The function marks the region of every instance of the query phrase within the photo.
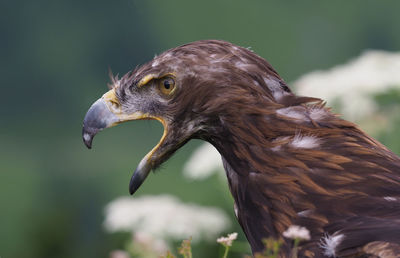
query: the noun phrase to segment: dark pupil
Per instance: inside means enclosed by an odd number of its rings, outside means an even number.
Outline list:
[[[164,86],[166,89],[170,89],[171,85],[170,81],[169,80],[165,80],[164,82]]]

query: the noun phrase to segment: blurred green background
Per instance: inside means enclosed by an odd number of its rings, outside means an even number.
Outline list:
[[[93,150],[87,150],[81,139],[82,120],[89,106],[107,90],[108,68],[121,75],[152,58],[156,54],[174,46],[201,39],[223,39],[252,49],[271,63],[286,81],[290,82],[309,71],[328,68],[357,56],[366,49],[400,50],[400,1],[353,1],[231,1],[225,0],[189,1],[89,0],[85,1],[39,0],[35,1],[0,1],[0,76],[2,91],[1,104],[0,149],[0,254],[1,258],[16,257],[107,257],[110,251],[124,245],[125,236],[105,234],[102,224],[104,218],[103,207],[117,196],[128,195],[128,185],[131,174],[140,160],[158,141],[162,133],[161,125],[156,122],[146,121],[127,123],[97,135]],[[189,182],[181,177],[181,170],[184,162],[199,142],[191,142],[180,151],[155,175],[150,176],[136,195],[167,193],[175,194],[184,201],[222,207],[233,218],[232,201],[215,178],[199,182]],[[215,243],[203,248],[205,244],[193,247],[196,257],[208,257],[219,252]],[[400,150],[398,141],[383,135],[378,137],[393,150]],[[236,222],[232,229],[241,232]]]

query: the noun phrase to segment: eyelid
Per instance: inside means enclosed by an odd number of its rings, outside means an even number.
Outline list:
[[[175,81],[176,75],[176,74],[172,72],[168,72],[170,73],[166,73],[161,76],[159,75],[161,74],[151,73],[146,75],[138,82],[136,86],[139,88],[144,86],[148,84],[150,81],[155,80],[161,80],[166,77],[172,77]]]
[[[158,75],[154,74],[148,74],[145,76],[138,82],[137,87],[139,88],[146,85],[147,84],[154,79],[157,79]]]

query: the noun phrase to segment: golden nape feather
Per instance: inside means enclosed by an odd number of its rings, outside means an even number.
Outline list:
[[[101,130],[128,120],[157,119],[164,125],[164,134],[158,145],[142,159],[131,179],[129,192],[134,193],[141,185],[149,173],[170,157],[173,153],[191,139],[200,139],[210,142],[221,154],[230,189],[235,201],[237,218],[244,231],[254,253],[261,252],[264,247],[262,239],[270,237],[284,242],[279,257],[290,257],[294,241],[282,233],[292,225],[304,227],[311,233],[309,240],[302,241],[298,248],[298,257],[400,257],[400,159],[388,149],[367,135],[355,125],[332,113],[320,99],[296,96],[269,63],[251,51],[224,41],[207,40],[194,42],[166,51],[149,62],[122,77],[113,79],[112,89],[92,105],[84,119],[83,136],[85,144],[90,147],[95,134]]]

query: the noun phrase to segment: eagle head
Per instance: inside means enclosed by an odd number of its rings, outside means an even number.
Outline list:
[[[156,168],[189,140],[195,138],[207,140],[211,143],[226,132],[224,126],[226,119],[240,119],[241,109],[247,109],[251,106],[256,109],[268,110],[265,103],[270,107],[274,107],[287,96],[293,95],[289,89],[270,64],[246,48],[239,47],[227,42],[214,40],[205,40],[191,43],[168,50],[142,66],[126,74],[120,79],[112,78],[111,90],[107,92],[90,107],[84,119],[83,126],[83,140],[87,147],[91,148],[93,138],[99,131],[126,121],[134,120],[153,119],[160,121],[164,128],[164,133],[159,142],[140,162],[131,179],[129,188],[131,195],[139,188],[151,170]],[[237,114],[231,116],[232,112]]]

